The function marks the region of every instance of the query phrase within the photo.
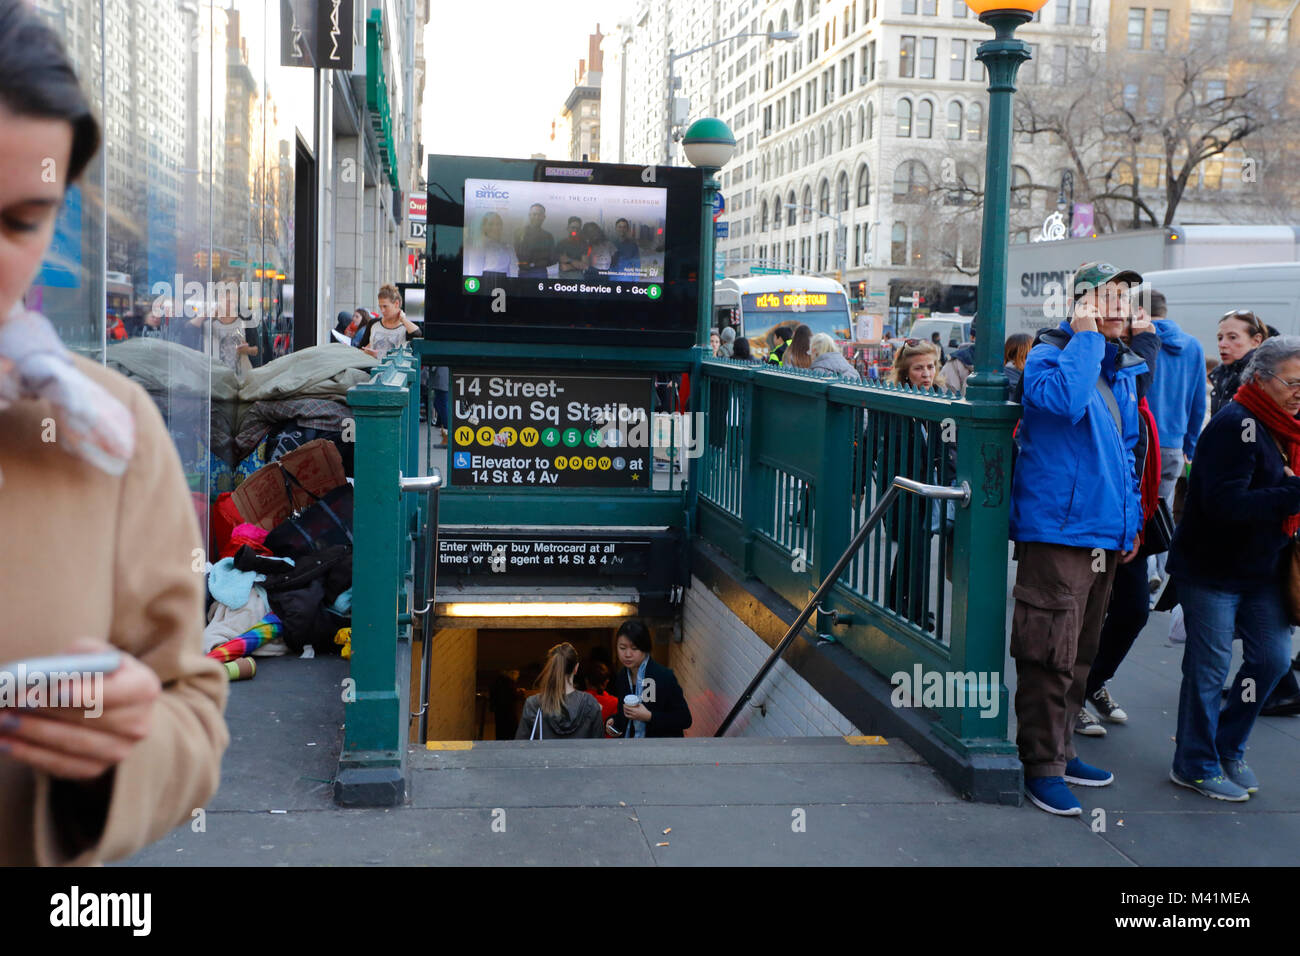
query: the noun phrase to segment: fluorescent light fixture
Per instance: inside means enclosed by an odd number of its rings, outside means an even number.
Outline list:
[[[526,602],[505,602],[483,603],[455,602],[446,604],[439,613],[448,617],[558,617],[565,618],[588,617],[627,617],[637,613],[636,604],[609,602]]]

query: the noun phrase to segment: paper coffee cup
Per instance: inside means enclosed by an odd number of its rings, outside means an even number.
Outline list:
[[[633,694],[629,694],[624,697],[623,702],[626,707],[634,707],[640,704],[640,696]]]

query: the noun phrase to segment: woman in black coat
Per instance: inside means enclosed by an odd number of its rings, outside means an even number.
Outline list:
[[[1218,322],[1217,341],[1221,364],[1210,372],[1211,390],[1210,414],[1212,418],[1225,405],[1231,401],[1242,382],[1242,376],[1255,350],[1263,341],[1276,333],[1266,325],[1251,311],[1237,310],[1226,313]]]
[[[628,620],[617,631],[616,653],[620,665],[607,691],[619,700],[619,710],[606,722],[606,732],[611,736],[644,737],[684,737],[684,730],[691,726],[692,718],[682,690],[672,670],[657,663],[650,658],[651,643],[650,634],[644,623],[638,620]],[[623,698],[634,694],[640,698],[640,703],[629,707]]]

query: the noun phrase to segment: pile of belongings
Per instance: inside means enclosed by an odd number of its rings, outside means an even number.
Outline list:
[[[203,353],[164,338],[134,338],[109,346],[106,364],[142,385],[161,410],[180,453],[185,470],[193,475],[209,474],[208,491],[213,496],[233,490],[262,467],[310,441],[323,438],[333,442],[341,453],[345,475],[352,475],[353,443],[344,440],[345,420],[350,417],[345,395],[351,386],[368,381],[377,361],[362,351],[334,342],[294,352],[239,374]]]
[[[214,553],[220,558],[209,569],[207,582],[212,601],[204,634],[204,652],[222,663],[295,653],[305,657],[339,652],[343,643],[338,633],[350,627],[352,572],[352,492],[337,447],[328,439],[316,439],[258,470],[233,493],[221,494],[213,511]],[[252,663],[229,670],[233,679],[243,679],[255,673]]]

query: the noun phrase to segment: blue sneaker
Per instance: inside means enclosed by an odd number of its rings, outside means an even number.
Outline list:
[[[1251,794],[1256,793],[1259,789],[1259,783],[1257,777],[1244,760],[1227,760],[1222,762],[1221,766],[1229,780]]]
[[[1054,815],[1067,816],[1077,816],[1082,814],[1082,806],[1066,785],[1063,777],[1044,777],[1026,778],[1024,782],[1026,794],[1032,803],[1041,809]]]
[[[1250,800],[1250,795],[1248,791],[1223,775],[1192,780],[1186,779],[1178,775],[1175,771],[1170,770],[1170,780],[1178,785],[1195,791],[1209,798],[1234,802],[1244,802]]]
[[[1113,774],[1102,769],[1087,764],[1076,756],[1066,765],[1064,780],[1069,784],[1092,787],[1100,787],[1110,785],[1114,780]]]

